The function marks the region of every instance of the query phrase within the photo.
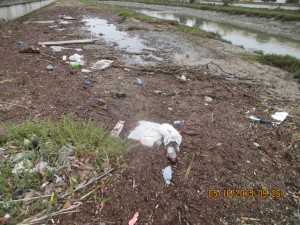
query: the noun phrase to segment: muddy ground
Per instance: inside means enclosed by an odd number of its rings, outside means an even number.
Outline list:
[[[237,53],[240,49],[231,45],[178,32],[170,25],[155,25],[143,23],[135,19],[122,20],[117,14],[74,3],[58,2],[33,15],[28,21],[45,20],[56,20],[62,15],[72,16],[78,19],[72,23],[58,26],[64,30],[48,29],[49,24],[22,23],[12,22],[2,25],[0,48],[1,53],[0,114],[1,130],[7,122],[20,122],[29,118],[50,118],[57,119],[63,114],[74,113],[74,117],[92,119],[98,124],[103,123],[108,129],[112,129],[118,120],[125,120],[125,125],[121,135],[125,140],[138,121],[143,120],[172,124],[176,120],[184,120],[177,128],[182,131],[183,139],[178,157],[178,164],[172,167],[174,172],[171,186],[166,186],[162,178],[161,170],[169,165],[164,147],[150,149],[133,142],[134,146],[124,165],[113,172],[108,183],[104,183],[96,193],[83,200],[79,211],[52,218],[56,224],[127,224],[135,212],[139,213],[137,224],[300,224],[299,203],[299,174],[300,170],[299,135],[300,122],[299,117],[299,86],[288,72],[242,59]],[[138,25],[149,29],[138,31],[127,31],[132,39],[138,36],[145,49],[140,51],[120,49],[117,43],[106,42],[103,34],[89,32],[82,19],[95,17],[107,20],[110,26],[116,25],[118,30],[125,31],[129,26]],[[40,47],[41,54],[23,54],[18,52],[25,47],[18,46],[18,41],[22,41],[28,46],[38,47],[37,42],[89,38],[91,37],[101,38],[95,44],[67,45],[71,48],[83,48],[83,52],[77,52],[73,49],[64,50],[54,53],[50,47]],[[63,55],[70,55],[75,53],[82,54],[87,61],[86,69],[99,59],[114,59],[114,65],[103,71],[94,71],[88,75],[73,69],[61,59]],[[287,111],[291,114],[282,124],[272,127],[253,122],[246,116],[251,114],[270,122],[270,115],[277,111]],[[91,99],[96,95],[106,101],[106,106],[99,106]],[[93,186],[74,196],[74,200],[97,186]],[[186,73],[187,81],[183,82],[176,77]],[[136,78],[142,79],[143,85],[135,85]],[[46,70],[47,65],[52,65],[55,69],[50,72]],[[205,96],[212,97],[212,102],[205,102]],[[84,84],[84,80],[92,81],[89,85]],[[233,196],[227,190],[235,191]],[[43,223],[52,224],[50,220]]]

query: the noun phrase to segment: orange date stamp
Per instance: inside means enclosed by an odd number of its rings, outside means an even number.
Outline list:
[[[279,199],[281,196],[282,195],[281,190],[274,189],[270,190],[262,189],[257,190],[245,189],[228,189],[224,190],[210,189],[207,194],[208,194],[208,197],[213,198],[222,198],[220,197],[227,198],[238,198],[236,199],[245,198],[268,198],[270,197],[274,199]]]

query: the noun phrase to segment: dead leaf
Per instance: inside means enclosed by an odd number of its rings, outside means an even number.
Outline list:
[[[64,209],[68,208],[71,204],[72,206],[72,201],[71,200],[67,200],[64,205],[63,208]]]

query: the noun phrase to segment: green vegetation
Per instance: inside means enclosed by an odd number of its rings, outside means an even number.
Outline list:
[[[55,122],[51,120],[43,121],[36,121],[28,120],[20,124],[9,124],[5,129],[5,133],[0,135],[0,146],[6,146],[7,150],[2,153],[10,156],[5,158],[0,158],[0,201],[9,201],[21,195],[26,190],[32,189],[40,191],[42,183],[54,181],[54,170],[48,168],[61,168],[65,166],[67,158],[63,155],[69,154],[70,158],[83,159],[90,158],[93,160],[90,165],[97,174],[101,174],[103,169],[107,167],[107,159],[111,166],[118,166],[122,161],[123,156],[128,152],[129,147],[121,138],[113,137],[107,132],[103,126],[97,126],[93,124],[91,120],[86,121],[82,120],[75,121],[71,115],[61,117],[59,121]],[[8,213],[15,216],[19,214],[21,203],[16,201],[16,203],[0,204],[0,215],[4,215]],[[76,166],[70,175],[64,175],[70,178],[65,180],[69,192],[72,192],[80,179]],[[37,201],[30,207],[27,216],[34,214],[38,210],[49,208],[49,198],[46,202],[42,201]],[[17,162],[12,160],[17,157],[17,153],[21,158],[19,162],[24,161],[24,168],[22,172],[12,173]],[[34,165],[43,162],[48,164],[44,171],[34,170]]]
[[[278,10],[266,9],[250,8],[234,6],[223,5],[203,4],[194,3],[194,4],[179,2],[169,1],[163,0],[165,1],[151,0],[128,0],[128,1],[145,3],[148,4],[152,4],[165,5],[174,6],[185,7],[203,10],[208,10],[221,12],[225,12],[231,14],[243,14],[247,16],[263,17],[270,18],[274,18],[282,20],[293,21],[293,20],[300,21],[300,10]],[[228,2],[230,0],[224,0],[224,4]]]
[[[287,72],[295,73],[294,78],[298,79],[299,84],[300,82],[300,60],[295,57],[288,55],[267,54],[266,54],[264,54],[259,55],[247,55],[246,57],[250,59],[255,60],[261,63],[277,67],[289,71]]]

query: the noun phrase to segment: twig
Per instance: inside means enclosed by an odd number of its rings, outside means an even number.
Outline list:
[[[26,201],[35,199],[46,198],[52,196],[50,195],[46,195],[44,196],[40,196],[29,198],[20,199],[16,200],[5,201],[1,201],[0,204],[7,203],[11,203],[15,202]]]
[[[4,84],[2,83],[13,81],[13,79],[7,79],[9,80],[4,80],[0,82],[0,84]]]
[[[0,102],[0,104],[7,104],[15,106],[22,107],[28,110],[31,110],[27,107],[22,105],[19,105],[14,103]]]
[[[35,59],[39,61],[44,61],[49,63],[52,64],[53,64],[53,62],[49,60],[43,59]]]
[[[65,209],[62,209],[56,212],[50,214],[50,216],[60,215],[61,214],[73,212],[69,210],[72,210],[76,208],[81,205],[82,205],[82,202],[77,202],[77,203]],[[29,224],[33,224],[43,220],[49,217],[49,215],[45,215],[41,217],[33,220],[34,221],[30,221]],[[23,222],[18,225],[20,225],[24,224],[24,222]]]
[[[41,54],[49,57],[56,60],[60,60],[59,59],[51,55],[44,53],[41,52]]]
[[[112,169],[99,176],[95,178],[90,180],[89,182],[82,186],[77,187],[73,192],[74,193],[83,188],[96,181],[106,176],[106,175],[116,169],[114,168],[112,168]],[[64,198],[69,195],[71,194],[69,193],[67,193],[63,195],[58,198]]]
[[[83,196],[79,199],[82,200],[87,197],[95,191],[101,187],[102,186],[99,186],[97,187]]]
[[[193,162],[194,158],[194,155],[196,154],[193,154],[191,162],[187,170],[185,176],[185,180],[187,178],[189,174],[192,167]]]
[[[75,90],[83,93],[88,96],[90,96],[90,94],[86,92],[82,91],[75,87],[70,84],[59,76],[57,77],[60,79],[68,85]]]

